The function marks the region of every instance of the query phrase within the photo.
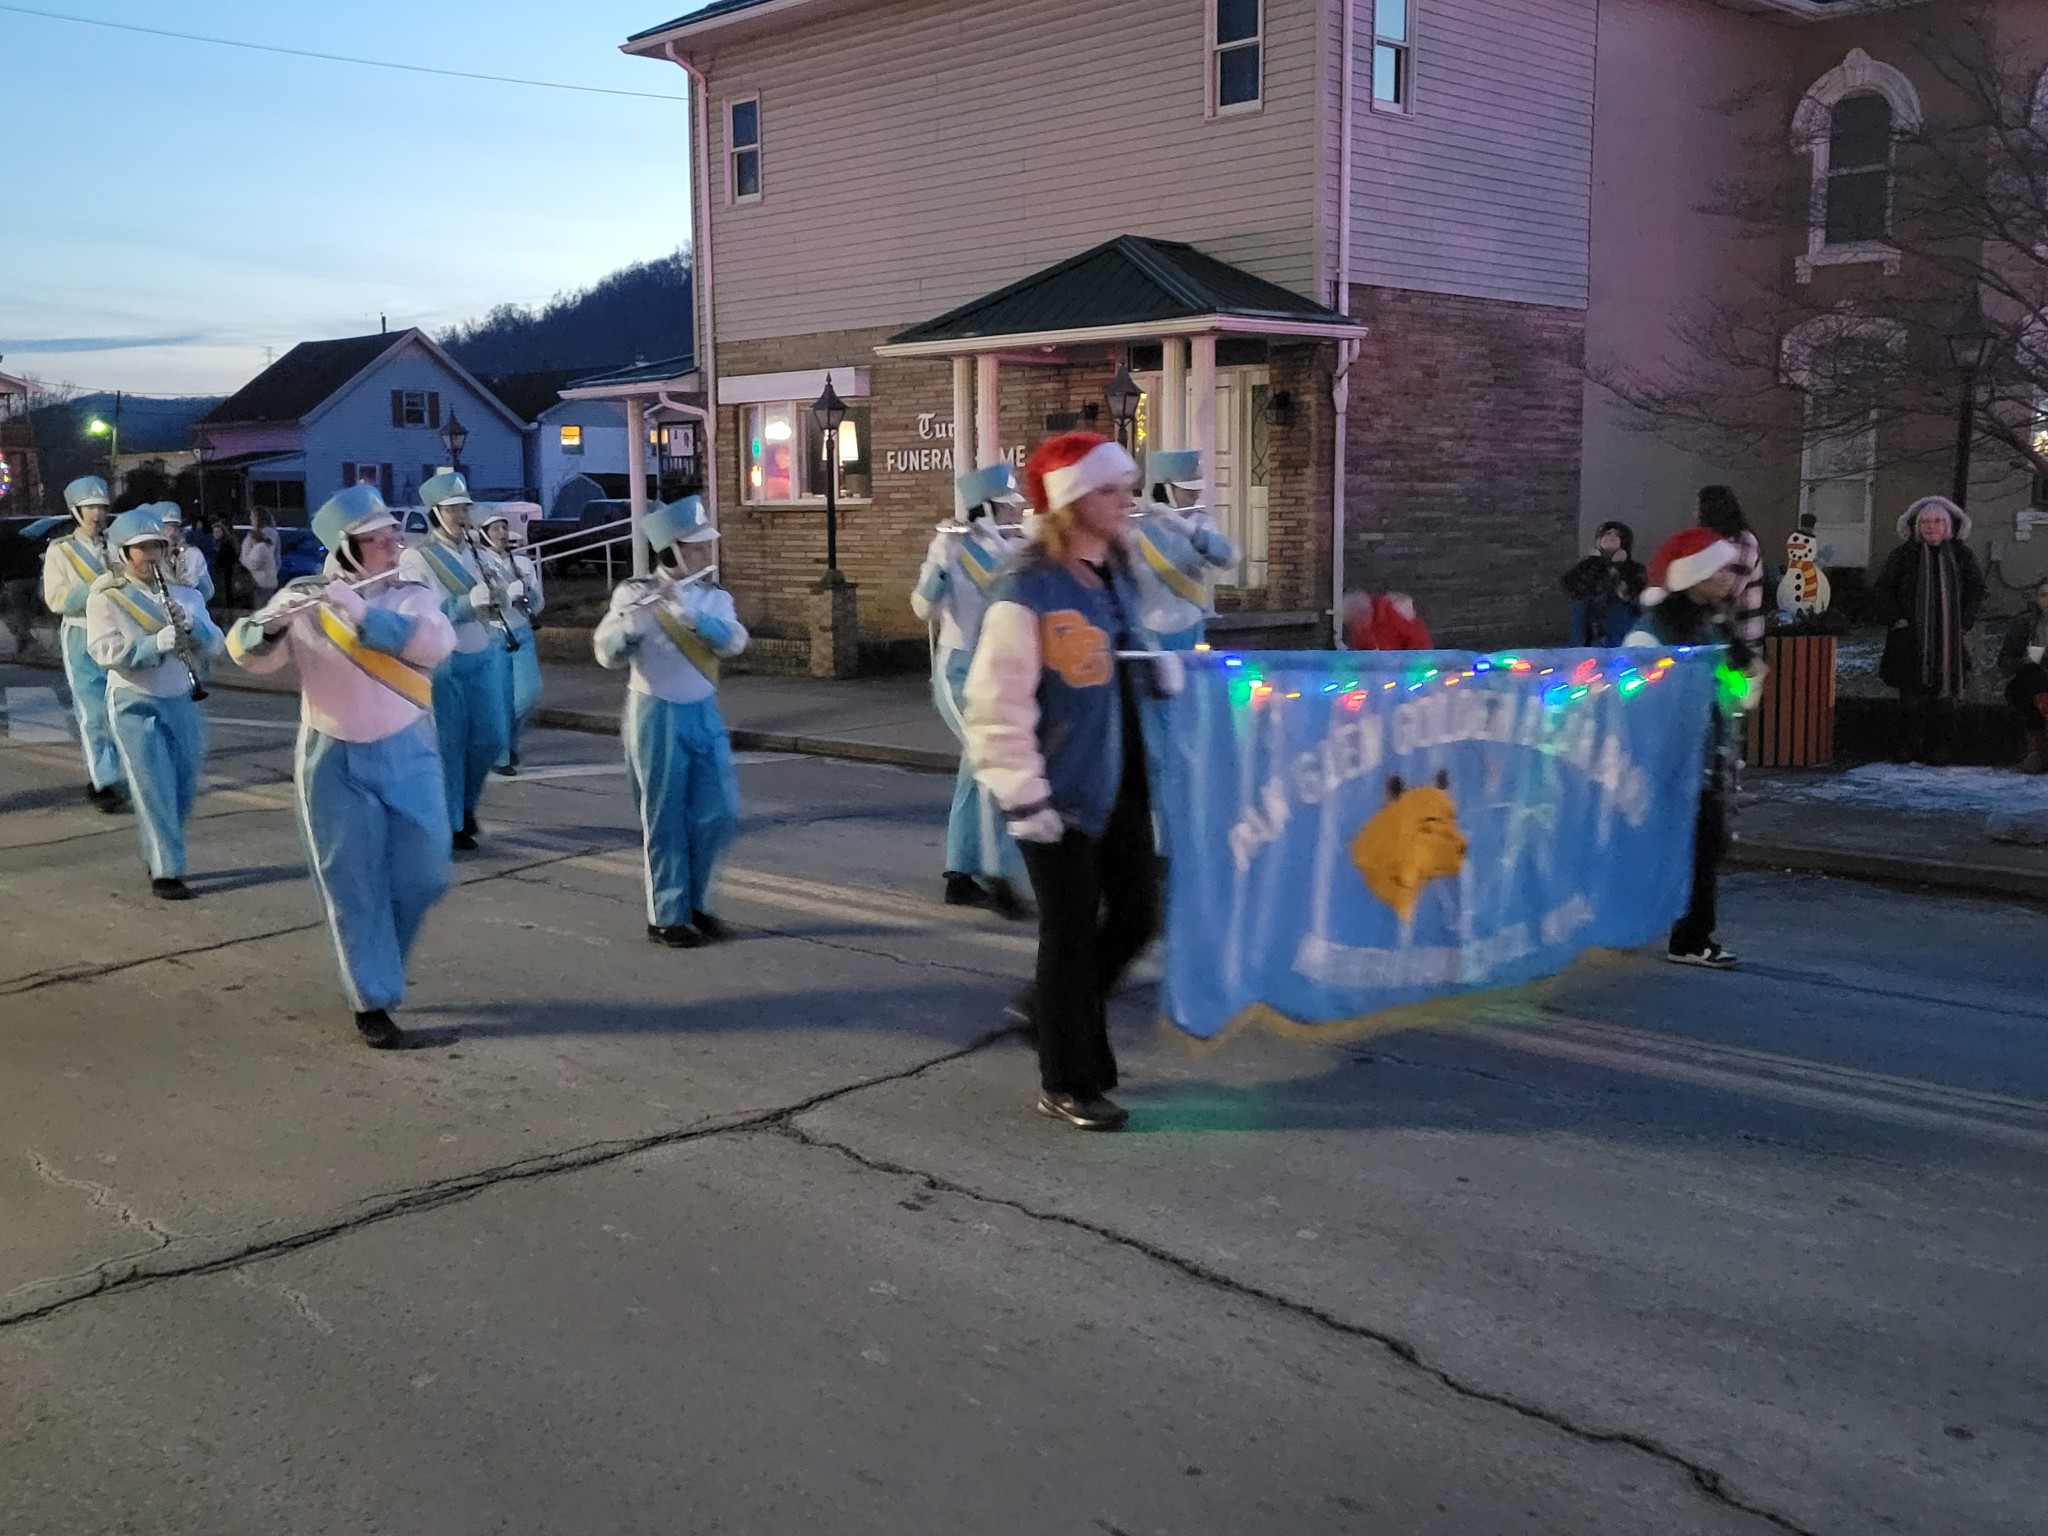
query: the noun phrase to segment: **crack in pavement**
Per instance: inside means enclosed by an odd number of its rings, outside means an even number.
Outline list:
[[[1579,1424],[1559,1411],[1465,1379],[1425,1359],[1418,1347],[1388,1330],[1343,1318],[1321,1307],[1238,1278],[1157,1244],[1084,1217],[1038,1209],[1018,1200],[984,1192],[932,1172],[877,1157],[796,1124],[797,1114],[745,1130],[781,1135],[806,1146],[833,1153],[874,1172],[917,1180],[932,1190],[1012,1211],[1032,1220],[1071,1228],[1144,1256],[1205,1285],[1280,1310],[1347,1337],[1370,1342],[1460,1398],[1506,1410],[1585,1444],[1633,1450],[1683,1473],[1697,1492],[1710,1500],[1796,1536],[1819,1536],[1819,1532],[1735,1494],[1719,1471],[1651,1437],[1631,1431],[1598,1429]]]
[[[85,1289],[15,1313],[0,1315],[0,1332],[53,1316],[92,1300],[178,1279],[222,1273],[306,1249],[375,1224],[456,1204],[501,1185],[604,1166],[643,1153],[720,1136],[771,1129],[795,1117],[852,1094],[901,1082],[976,1053],[1008,1037],[1008,1030],[993,1030],[967,1044],[893,1072],[868,1077],[822,1091],[786,1105],[735,1118],[709,1117],[680,1128],[630,1138],[587,1143],[364,1198],[350,1216],[227,1252],[153,1269],[133,1256],[108,1260],[81,1274],[31,1281],[10,1291],[10,1295],[91,1274],[95,1283]],[[146,1251],[140,1259],[168,1251],[168,1244]]]

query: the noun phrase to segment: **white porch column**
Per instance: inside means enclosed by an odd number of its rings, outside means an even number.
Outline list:
[[[955,480],[977,466],[972,460],[973,389],[975,366],[972,356],[963,355],[952,358],[952,453]],[[956,490],[954,498],[955,518],[964,520],[967,509],[963,499]]]
[[[645,402],[637,396],[629,396],[625,402],[629,479],[630,543],[633,575],[646,576],[650,568],[649,548],[644,535],[644,522],[648,509],[646,482],[647,452],[647,424]]]
[[[1187,399],[1187,356],[1182,339],[1169,337],[1163,341],[1161,384],[1154,426],[1157,448],[1178,449],[1188,446]]]
[[[1201,452],[1201,490],[1198,500],[1200,505],[1213,508],[1216,444],[1216,335],[1209,333],[1191,338],[1191,416],[1188,445]]]
[[[999,360],[996,354],[984,353],[976,357],[975,468],[987,467],[997,462],[1000,455],[1000,401]]]

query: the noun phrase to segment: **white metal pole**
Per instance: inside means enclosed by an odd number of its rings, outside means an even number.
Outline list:
[[[952,440],[951,449],[955,479],[975,468],[972,431],[979,430],[974,424],[973,409],[974,359],[966,354],[952,358]],[[956,490],[954,500],[956,518],[964,521],[967,509],[965,502]]]
[[[1335,309],[1348,316],[1351,311],[1353,190],[1356,72],[1354,55],[1357,0],[1344,0],[1341,34],[1339,183]],[[1338,341],[1332,388],[1334,438],[1331,499],[1331,622],[1334,648],[1345,648],[1343,608],[1345,598],[1349,372],[1357,354],[1357,342],[1350,340]]]
[[[644,534],[644,522],[648,509],[646,481],[647,431],[645,404],[638,396],[630,396],[625,400],[628,440],[629,508],[631,531],[632,570],[636,576],[645,576],[650,570],[649,551]]]
[[[982,468],[995,464],[1000,456],[1000,369],[998,355],[984,352],[976,357],[975,468]]]

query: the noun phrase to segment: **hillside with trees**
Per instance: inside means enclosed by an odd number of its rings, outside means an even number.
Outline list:
[[[548,370],[585,371],[688,354],[692,346],[692,284],[689,252],[679,249],[665,257],[624,267],[584,290],[555,297],[538,310],[510,304],[494,307],[485,318],[452,328],[439,339],[454,357],[479,376],[489,377]]]

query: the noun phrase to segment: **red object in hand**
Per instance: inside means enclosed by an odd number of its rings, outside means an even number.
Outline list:
[[[1356,600],[1349,605],[1345,633],[1347,646],[1354,650],[1404,651],[1433,649],[1433,641],[1429,630],[1416,611],[1412,598],[1402,592],[1373,595],[1368,601]]]

